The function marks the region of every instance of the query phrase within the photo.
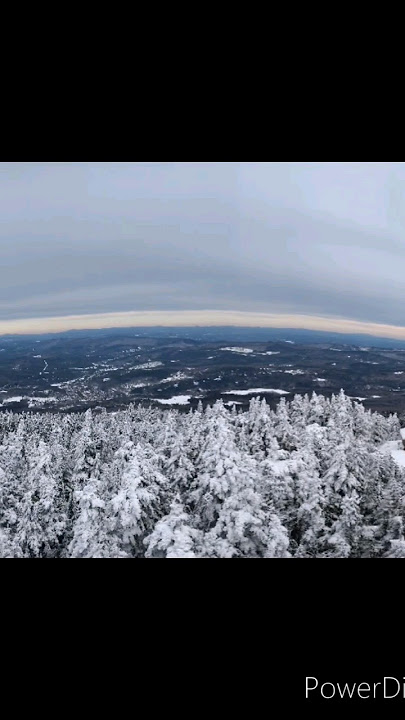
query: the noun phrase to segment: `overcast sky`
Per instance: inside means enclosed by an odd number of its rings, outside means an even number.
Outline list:
[[[0,163],[0,332],[24,327],[20,320],[43,318],[98,314],[92,325],[98,326],[104,313],[152,311],[157,323],[161,312],[196,311],[204,323],[204,311],[225,311],[224,318],[235,312],[346,319],[374,323],[404,326],[405,264],[405,163]]]

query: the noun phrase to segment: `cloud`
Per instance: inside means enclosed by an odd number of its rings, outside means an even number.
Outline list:
[[[405,166],[400,163],[0,163],[0,260],[3,275],[0,286],[0,322],[64,316],[153,311],[157,312],[216,311],[318,316],[402,326],[404,319],[402,308],[405,285],[403,269],[405,261]]]

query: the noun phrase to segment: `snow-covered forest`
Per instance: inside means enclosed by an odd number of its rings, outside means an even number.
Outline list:
[[[298,395],[289,403],[282,398],[275,411],[258,398],[252,400],[248,412],[229,410],[220,400],[209,408],[184,413],[134,406],[116,413],[52,414],[0,413],[0,558],[298,558],[405,557],[404,521],[405,515],[405,472],[382,447],[386,442],[399,439],[399,423],[396,416],[385,417],[365,410],[361,403],[354,403],[341,392],[330,400],[315,394],[311,397]]]

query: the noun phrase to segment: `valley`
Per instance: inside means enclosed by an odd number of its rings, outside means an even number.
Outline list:
[[[263,337],[249,341],[244,334],[238,343],[235,331],[208,332],[197,328],[191,330],[171,329],[153,331],[135,328],[122,331],[104,331],[42,336],[13,336],[0,338],[0,411],[69,412],[89,408],[124,409],[130,402],[186,410],[201,402],[204,406],[222,398],[227,406],[247,407],[252,396],[260,395],[274,407],[282,396],[291,399],[295,395],[316,392],[329,397],[343,388],[349,397],[378,412],[403,412],[405,408],[405,348],[361,346],[346,343],[292,340],[292,334],[267,340]]]

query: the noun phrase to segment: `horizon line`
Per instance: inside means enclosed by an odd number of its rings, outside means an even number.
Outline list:
[[[274,313],[221,310],[179,310],[175,311],[131,311],[36,318],[23,318],[15,320],[0,320],[0,335],[29,335],[54,334],[76,330],[87,330],[132,327],[214,327],[226,326],[233,327],[277,328],[282,329],[292,328],[346,334],[364,334],[376,337],[405,340],[405,327],[387,324],[347,319],[339,317],[301,314],[295,313]]]

